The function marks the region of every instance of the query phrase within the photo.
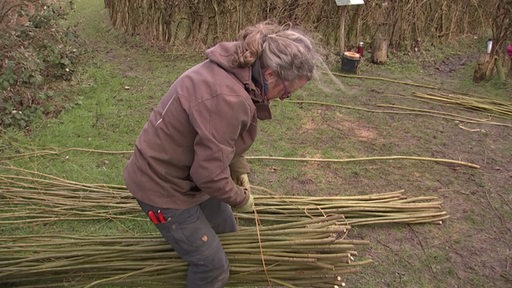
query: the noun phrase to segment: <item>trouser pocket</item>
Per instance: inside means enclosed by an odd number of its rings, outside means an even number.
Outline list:
[[[156,226],[165,240],[169,243],[178,255],[189,264],[187,279],[187,287],[222,287],[226,284],[229,277],[229,263],[219,238],[211,226],[200,207],[196,206],[185,209],[177,209],[161,208],[138,201],[143,211],[147,214],[151,211],[161,211],[166,220],[165,222],[156,224]]]

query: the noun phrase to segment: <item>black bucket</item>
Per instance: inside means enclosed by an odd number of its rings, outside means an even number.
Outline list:
[[[341,69],[343,72],[350,73],[357,73],[357,68],[359,64],[361,58],[359,54],[354,52],[345,52],[342,57],[341,62]]]

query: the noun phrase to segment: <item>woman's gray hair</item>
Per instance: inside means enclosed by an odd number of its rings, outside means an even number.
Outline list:
[[[290,24],[281,26],[270,21],[266,21],[246,28],[239,34],[239,45],[234,56],[234,65],[241,67],[249,67],[259,58],[263,68],[268,68],[277,72],[280,78],[284,80],[291,81],[303,77],[309,80],[314,77],[315,65],[319,57],[315,49],[315,45],[312,39],[303,32],[292,28]]]

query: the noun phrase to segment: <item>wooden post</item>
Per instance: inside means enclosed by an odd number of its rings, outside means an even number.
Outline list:
[[[491,61],[495,58],[490,56],[492,55],[485,53],[480,53],[479,58],[477,61],[477,64],[474,71],[473,80],[476,84],[484,80],[486,80],[490,79],[494,65],[493,61]]]
[[[340,55],[344,55],[343,54],[345,51],[345,21],[347,14],[348,10],[347,6],[340,6],[340,22],[339,35]]]

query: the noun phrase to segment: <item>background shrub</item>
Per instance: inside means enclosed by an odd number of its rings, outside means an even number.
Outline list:
[[[80,44],[74,27],[64,27],[59,23],[66,17],[68,8],[55,3],[47,3],[40,1],[7,1],[0,5],[0,54],[0,126],[4,128],[13,127],[20,129],[27,129],[33,120],[44,115],[54,115],[59,113],[64,106],[51,91],[52,84],[71,80],[81,53]]]

